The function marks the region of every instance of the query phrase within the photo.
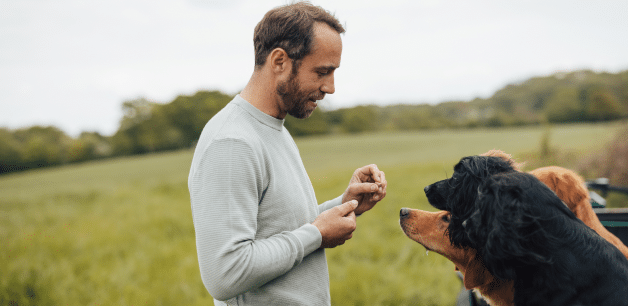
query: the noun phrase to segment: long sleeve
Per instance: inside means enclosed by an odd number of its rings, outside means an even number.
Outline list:
[[[318,208],[319,214],[325,211],[334,207],[342,204],[342,197],[343,195],[338,196],[338,197],[331,200],[325,202],[319,205]]]
[[[214,140],[204,151],[196,169],[191,175],[189,184],[193,218],[196,234],[199,263],[203,282],[210,294],[217,300],[226,300],[258,287],[289,271],[320,246],[322,240],[319,230],[313,225],[308,223],[294,230],[281,232],[264,239],[256,239],[258,211],[260,202],[264,195],[267,182],[264,181],[264,162],[246,141],[236,138],[223,138]]]

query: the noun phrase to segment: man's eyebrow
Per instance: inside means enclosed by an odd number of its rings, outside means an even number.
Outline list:
[[[334,70],[338,68],[338,66],[332,65],[327,65],[323,66],[319,66],[314,68],[316,70]]]

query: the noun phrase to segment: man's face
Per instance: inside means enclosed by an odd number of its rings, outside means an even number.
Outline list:
[[[301,119],[308,118],[314,110],[316,106],[316,102],[314,102],[314,107],[311,107],[311,101],[321,100],[324,96],[324,94],[317,90],[313,92],[307,92],[301,88],[301,86],[297,79],[298,74],[298,70],[292,72],[288,81],[280,82],[277,87],[277,92],[281,98],[282,102],[287,113],[296,118]]]
[[[289,79],[286,81],[279,82],[276,90],[283,104],[282,111],[286,112],[292,116],[301,119],[309,117],[316,108],[318,100],[322,100],[326,94],[332,94],[335,92],[334,81],[334,75],[335,69],[339,67],[342,49],[342,42],[339,34],[329,26],[323,23],[316,23],[314,26],[314,39],[311,52],[301,59],[297,69],[292,69]],[[297,64],[293,61],[293,65]]]

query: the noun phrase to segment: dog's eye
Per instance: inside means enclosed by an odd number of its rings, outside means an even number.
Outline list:
[[[442,221],[448,223],[450,222],[450,216],[451,215],[447,214],[443,216],[442,217]]]

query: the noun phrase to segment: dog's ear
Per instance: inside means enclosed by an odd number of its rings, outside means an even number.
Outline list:
[[[516,279],[521,271],[526,271],[526,267],[541,267],[552,263],[551,256],[552,252],[558,243],[545,231],[544,227],[549,218],[541,211],[543,205],[530,205],[532,200],[529,196],[539,192],[532,187],[539,185],[547,189],[543,192],[553,194],[550,190],[537,180],[538,184],[531,184],[529,180],[533,176],[523,173],[516,172],[496,175],[488,179],[480,186],[475,204],[475,211],[464,223],[466,233],[486,265],[487,269],[495,276],[502,279]]]
[[[487,284],[491,279],[491,275],[484,265],[482,261],[478,260],[471,264],[466,271],[466,274],[464,275],[463,282],[466,289],[469,290]]]
[[[464,270],[463,281],[465,288],[469,290],[490,283],[494,278],[488,271],[485,265],[481,259],[477,256],[477,252],[472,248],[466,248],[467,256],[465,264],[463,268]]]

